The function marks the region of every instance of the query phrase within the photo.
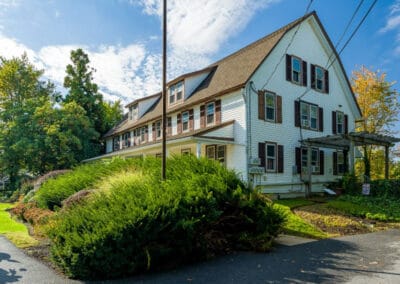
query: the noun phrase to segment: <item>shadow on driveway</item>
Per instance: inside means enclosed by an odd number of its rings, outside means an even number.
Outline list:
[[[15,269],[11,269],[5,270],[1,268],[2,267],[2,263],[1,262],[8,262],[19,263],[18,261],[11,259],[11,257],[9,254],[0,252],[0,279],[0,283],[12,283],[17,282],[23,277],[19,275],[17,275],[17,271]]]

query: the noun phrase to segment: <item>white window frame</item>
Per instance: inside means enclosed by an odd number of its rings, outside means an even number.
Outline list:
[[[302,85],[303,69],[302,65],[302,61],[299,57],[293,56],[291,58],[291,73],[292,71],[291,78],[292,82]],[[298,61],[299,65],[299,69],[298,71],[295,67],[295,61]],[[295,75],[297,74],[298,81],[295,80]]]
[[[205,112],[206,125],[213,125],[215,122],[215,102],[209,102],[211,103],[207,103],[206,106]],[[212,113],[209,113],[209,110],[212,110]],[[212,117],[212,120],[209,120],[209,117]],[[210,107],[211,105],[211,109]]]
[[[325,90],[325,69],[321,68],[323,67],[317,66],[315,64],[315,72],[314,76],[315,80],[314,85],[315,83],[315,89],[319,91],[324,92]],[[318,82],[320,82],[321,86],[321,88],[318,87]],[[319,73],[320,70],[320,75]]]
[[[155,129],[156,137],[154,138],[159,139],[162,137],[162,133],[161,120],[159,120],[155,122]]]
[[[305,102],[301,102],[300,105],[300,119],[301,127],[307,129],[314,130],[318,130],[319,126],[319,108],[317,105],[311,104]],[[315,127],[312,127],[313,122],[315,122]],[[312,109],[316,110],[315,111],[313,116],[313,114]],[[307,111],[304,114],[303,110]]]
[[[212,159],[220,162],[221,164],[225,166],[226,164],[226,145],[206,145],[206,156],[208,159]]]
[[[146,131],[147,127],[145,126],[144,126],[140,128],[140,143],[144,143],[146,142],[145,139]]]
[[[336,111],[336,133],[339,134],[344,134],[345,132],[345,117],[344,113],[340,111]],[[341,119],[341,123],[340,121]]]
[[[182,122],[182,132],[188,132],[190,130],[189,123],[189,111],[185,111],[184,113],[183,111],[181,116]]]
[[[312,153],[311,158],[312,174],[319,174],[320,172],[320,152],[318,148],[311,148]],[[301,170],[303,174],[307,174],[308,170],[307,164],[308,158],[308,152],[307,148],[301,148]]]
[[[266,144],[265,142],[265,153],[266,159],[265,163],[266,171],[269,172],[276,172],[277,168],[277,147],[276,143],[271,143],[267,142]],[[270,147],[273,147],[273,155],[270,155],[269,151],[268,151]],[[272,164],[269,163],[271,160]],[[272,165],[272,167],[269,166]]]
[[[275,122],[276,120],[276,95],[271,93],[266,92],[265,95],[265,120],[268,121]],[[272,118],[268,117],[268,111],[269,109],[272,110],[273,114],[273,116]],[[272,106],[268,104],[268,99],[272,99],[273,104]]]
[[[177,104],[183,101],[184,93],[184,81],[180,81],[175,84],[170,86],[168,92],[169,93],[168,100],[169,105],[172,105]]]
[[[343,175],[345,172],[345,162],[344,155],[343,151],[337,151],[337,171],[338,175]]]
[[[129,107],[129,119],[133,121],[136,121],[138,118],[138,104],[134,104],[134,105]]]
[[[124,143],[123,148],[126,148],[131,146],[131,133],[129,132],[127,132],[123,134],[123,139]]]

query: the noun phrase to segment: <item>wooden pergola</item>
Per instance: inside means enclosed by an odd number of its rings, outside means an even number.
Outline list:
[[[372,145],[385,147],[385,178],[389,179],[389,148],[393,146],[395,142],[400,142],[400,138],[393,137],[387,135],[375,134],[367,132],[353,132],[346,134],[337,134],[320,137],[303,139],[299,142],[307,148],[308,157],[307,160],[307,177],[308,184],[306,192],[306,196],[309,196],[311,192],[312,177],[311,164],[311,148],[316,147],[336,149],[345,151],[349,153],[348,164],[350,172],[354,172],[354,147],[361,146]]]

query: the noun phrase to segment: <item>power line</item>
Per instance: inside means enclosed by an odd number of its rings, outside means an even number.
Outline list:
[[[348,23],[339,39],[334,47],[335,51],[339,45],[347,32],[356,15],[358,12],[364,1],[365,0],[360,0],[360,1],[358,5],[352,15]],[[326,65],[325,64],[325,69],[334,54],[334,50],[333,49],[328,59],[328,61]]]
[[[328,70],[336,60],[338,57],[346,47],[351,40],[354,36],[365,20],[375,5],[377,1],[378,0],[374,0],[374,1],[371,5],[366,13],[356,28],[350,36],[348,40],[346,42],[342,48],[339,52],[337,56],[335,56],[334,60],[331,62],[327,68]]]
[[[275,66],[271,74],[268,78],[266,82],[262,87],[261,89],[264,89],[268,84],[273,76],[277,70],[283,59],[284,59],[287,52],[300,28],[302,21],[297,27],[297,28],[293,34],[290,41],[285,49],[285,50],[279,61]],[[304,18],[307,14],[314,0],[310,0],[306,8],[306,10],[302,18]]]

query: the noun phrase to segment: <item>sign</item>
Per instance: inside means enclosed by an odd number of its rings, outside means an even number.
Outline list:
[[[370,184],[366,183],[365,182],[362,186],[362,194],[365,195],[370,195]]]

